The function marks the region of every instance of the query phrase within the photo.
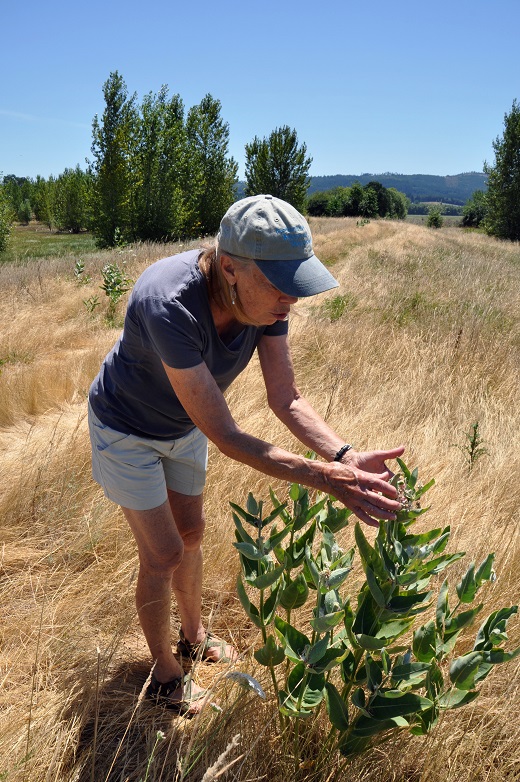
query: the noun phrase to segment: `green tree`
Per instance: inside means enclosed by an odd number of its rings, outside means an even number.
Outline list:
[[[56,182],[52,174],[48,180],[38,175],[33,186],[33,198],[32,203],[35,219],[40,222],[45,223],[51,230],[56,226],[55,211],[55,186]]]
[[[20,223],[28,225],[32,217],[32,209],[31,204],[28,198],[24,198],[21,202],[17,211],[17,217]]]
[[[308,215],[315,216],[325,216],[329,212],[327,212],[330,195],[330,191],[318,191],[308,197],[306,211]]]
[[[359,182],[355,182],[350,188],[350,193],[348,202],[345,206],[344,213],[347,216],[359,216],[362,214],[361,207],[364,195],[364,191],[362,186]]]
[[[126,85],[119,73],[115,70],[103,86],[105,109],[100,121],[97,115],[94,117],[92,129],[93,133],[92,150],[93,161],[89,163],[89,170],[94,179],[91,196],[92,229],[100,246],[109,247],[114,246],[120,238],[131,238],[131,158],[135,151],[135,138],[138,115],[135,106],[135,94],[129,98]]]
[[[228,156],[229,134],[229,125],[221,118],[221,102],[207,93],[199,105],[192,107],[188,112],[186,124],[188,165],[186,170],[184,186],[188,211],[186,217],[186,233],[193,235],[204,235],[216,233],[223,215],[235,199],[234,187],[237,180],[238,165],[234,159]]]
[[[87,208],[91,178],[88,174],[81,170],[79,164],[75,169],[67,168],[58,178],[54,184],[55,191],[54,206],[54,219],[59,230],[66,230],[77,234],[88,225],[88,213]]]
[[[433,228],[437,229],[442,227],[443,223],[442,211],[440,206],[436,205],[430,207],[426,223],[427,227]]]
[[[488,212],[487,195],[483,190],[477,190],[467,202],[463,208],[461,224],[465,227],[479,227],[486,217]]]
[[[135,239],[158,241],[178,238],[183,233],[185,218],[183,183],[186,166],[186,136],[184,124],[184,107],[180,96],[176,95],[168,100],[168,88],[164,85],[157,95],[150,93],[143,99],[139,121],[136,153],[132,161],[133,179],[132,222]]]
[[[3,252],[7,247],[11,230],[13,218],[13,211],[4,186],[0,184],[0,252]]]
[[[253,141],[245,146],[246,160],[245,172],[246,180],[245,192],[247,196],[265,193],[284,199],[301,212],[305,209],[306,195],[310,180],[309,173],[312,158],[307,156],[307,148],[305,144],[298,145],[297,132],[286,126],[273,130],[268,138],[260,139],[256,136]]]
[[[504,116],[504,132],[502,138],[497,137],[493,143],[493,147],[495,154],[495,162],[493,166],[485,164],[484,169],[488,176],[488,182],[487,201],[488,211],[485,221],[485,225],[487,232],[500,238],[515,241],[520,240],[520,106],[515,98],[513,102],[511,111]]]
[[[410,202],[406,195],[394,188],[388,188],[387,192],[388,192],[391,202],[391,212],[389,216],[398,219],[405,219],[408,213]]]

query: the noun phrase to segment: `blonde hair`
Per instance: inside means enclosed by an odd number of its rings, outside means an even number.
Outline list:
[[[237,321],[245,325],[259,325],[247,316],[243,309],[237,291],[234,300],[232,299],[231,288],[222,271],[220,260],[223,254],[232,259],[237,266],[244,270],[251,267],[254,262],[253,259],[241,258],[219,250],[218,246],[208,248],[204,251],[199,260],[199,266],[207,281],[210,300],[214,302],[219,308],[233,315]]]

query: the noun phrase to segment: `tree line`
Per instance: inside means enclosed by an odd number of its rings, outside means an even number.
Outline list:
[[[13,219],[27,223],[33,216],[53,229],[75,232],[90,229],[102,248],[135,241],[167,241],[215,234],[224,211],[237,199],[237,164],[229,152],[229,124],[222,119],[220,102],[209,94],[186,112],[180,95],[170,96],[167,86],[145,96],[139,105],[135,94],[130,95],[122,77],[116,70],[103,85],[104,112],[93,119],[91,155],[84,170],[70,167],[57,177],[20,178],[13,175],[5,176],[0,185],[0,252],[6,247]],[[405,194],[376,180],[312,193],[307,199],[311,158],[304,143],[300,144],[295,130],[283,125],[265,138],[256,137],[245,146],[246,176],[244,195],[270,193],[292,203],[300,211],[312,215],[405,218],[410,204]],[[511,112],[504,116],[505,134],[493,142],[495,165],[484,165],[488,180],[488,192],[476,191],[463,209],[463,225],[482,227],[490,234],[513,240],[520,240],[520,108],[515,99]]]
[[[352,216],[370,219],[379,217],[383,218],[404,219],[408,213],[409,200],[406,195],[393,188],[385,188],[380,182],[372,181],[363,186],[357,181],[350,187],[337,187],[331,190],[313,193],[307,200],[307,213],[314,216]]]
[[[170,96],[166,85],[156,94],[148,93],[139,105],[135,94],[130,95],[122,77],[116,70],[103,85],[104,112],[93,119],[91,155],[86,168],[67,169],[58,177],[30,179],[7,175],[0,187],[0,218],[5,224],[14,217],[25,224],[33,217],[54,229],[77,232],[88,228],[102,248],[135,241],[167,241],[213,234],[217,232],[222,215],[236,199],[238,165],[229,153],[229,124],[221,117],[221,103],[209,94],[186,112],[180,95]],[[265,192],[286,199],[303,212],[309,180],[308,173],[312,160],[307,154],[306,145],[298,142],[296,131],[284,126],[276,129],[265,139],[256,137],[246,147],[246,196]]]

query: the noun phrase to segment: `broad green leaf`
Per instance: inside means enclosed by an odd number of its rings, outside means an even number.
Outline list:
[[[408,686],[412,687],[423,683],[430,668],[430,663],[416,662],[397,665],[393,668],[391,675],[392,686],[398,686],[402,684]]]
[[[267,540],[265,544],[265,550],[270,551],[277,547],[281,542],[290,532],[290,527],[285,527],[278,533],[275,528]]]
[[[413,651],[417,659],[422,662],[429,662],[436,656],[436,631],[434,622],[430,621],[416,630],[413,636]]]
[[[433,705],[432,701],[428,699],[411,692],[404,693],[399,690],[391,690],[384,693],[378,692],[370,702],[369,707],[369,711],[372,717],[379,720],[384,720],[422,711],[432,707]]]
[[[276,642],[273,636],[269,635],[267,638],[266,644],[255,652],[254,655],[255,659],[262,665],[268,667],[277,665],[281,663],[285,660],[285,654],[283,648],[277,646]]]
[[[261,515],[262,509],[262,502],[258,503],[250,491],[248,495],[246,504],[247,512],[252,515],[257,517]]]
[[[343,681],[348,684],[353,682],[355,676],[357,664],[358,664],[354,655],[350,650],[346,657],[343,661],[341,667],[341,673]]]
[[[449,526],[445,531],[440,528],[430,530],[419,534],[407,535],[401,540],[403,546],[411,550],[419,547],[424,546],[440,536],[441,534],[449,530]]]
[[[481,652],[484,663],[494,665],[511,661],[520,655],[520,646],[514,650],[509,652],[500,648],[496,648],[489,650],[485,650]]]
[[[351,572],[352,568],[348,567],[349,568],[338,568],[332,572],[329,576],[327,576],[323,583],[323,588],[327,591],[333,589],[337,589],[346,579]]]
[[[355,526],[355,539],[364,569],[368,566],[380,577],[384,579],[385,575],[385,571],[377,553],[368,541],[363,531],[359,522],[357,522]]]
[[[305,551],[305,560],[310,574],[313,582],[316,588],[319,589],[320,585],[320,575],[318,569],[314,560],[312,556],[312,552],[307,544]]]
[[[311,548],[316,529],[316,521],[313,521],[309,528],[287,548],[294,566],[299,565],[303,560],[305,556],[305,552],[307,545]]]
[[[497,632],[504,633],[508,621],[512,615],[518,613],[518,606],[515,605],[508,608],[503,608],[491,613],[479,629],[474,646],[474,650],[479,650],[487,648],[491,648],[494,644],[492,638]]]
[[[377,662],[368,654],[365,657],[365,668],[367,676],[367,686],[370,692],[374,692],[379,688],[382,683],[383,677],[382,665]]]
[[[335,534],[348,525],[348,520],[353,512],[346,508],[336,508],[329,500],[327,503],[327,514],[323,523],[328,527],[333,534]]]
[[[318,662],[312,665],[313,672],[318,673],[323,673],[330,670],[334,667],[342,662],[348,653],[348,649],[328,648],[325,653]]]
[[[309,592],[309,589],[306,581],[302,573],[299,573],[296,578],[292,581],[281,591],[280,598],[280,605],[288,611],[300,607],[306,603]]]
[[[263,610],[263,616],[264,626],[270,625],[273,620],[278,603],[279,596],[281,589],[281,585],[279,584],[273,588],[269,597],[264,603]]]
[[[454,709],[466,705],[477,698],[479,694],[477,691],[473,690],[466,691],[453,688],[439,697],[438,704],[441,709]]]
[[[308,665],[313,665],[318,662],[322,658],[326,651],[328,647],[329,641],[329,637],[325,636],[312,646],[309,651],[307,657],[307,661]]]
[[[398,457],[396,460],[405,479],[407,483],[410,481],[411,473],[409,469],[403,460]]]
[[[416,497],[419,498],[429,490],[435,483],[435,479],[431,479],[431,480],[422,486],[423,487],[418,487],[416,493]]]
[[[289,519],[290,521],[290,516],[284,512],[287,505],[287,501],[281,504],[279,502],[269,515],[264,519],[263,524],[265,526],[269,525],[273,520],[279,516],[281,517],[285,525]]]
[[[408,721],[403,716],[397,716],[382,720],[362,715],[357,719],[351,735],[358,737],[369,737],[390,729],[394,729],[397,727],[409,727]]]
[[[377,605],[381,608],[385,608],[387,602],[385,597],[383,593],[380,588],[375,575],[373,571],[369,565],[365,565],[365,572],[368,586],[373,598]]]
[[[247,522],[253,526],[257,529],[261,529],[261,524],[259,518],[249,513],[243,509],[238,505],[230,501],[230,505],[243,520]]]
[[[364,634],[356,634],[356,640],[358,645],[363,649],[370,651],[375,651],[380,650],[386,646],[387,646],[387,641],[383,638],[378,638]]]
[[[294,502],[298,501],[302,492],[305,491],[302,486],[298,485],[300,484],[293,483],[290,488],[290,490],[289,494],[291,499]]]
[[[360,593],[358,600],[358,605],[352,629],[355,634],[375,635],[377,630],[378,624],[377,606],[369,590],[365,587]]]
[[[345,615],[345,611],[341,610],[330,614],[327,614],[311,619],[310,622],[311,627],[318,633],[323,633],[327,632],[341,623]]]
[[[253,546],[255,545],[255,541],[247,532],[243,526],[238,515],[234,511],[232,514],[238,535],[241,541],[249,544]]]
[[[456,586],[456,591],[460,601],[464,603],[471,603],[475,597],[477,589],[477,585],[475,579],[475,566],[472,562],[467,571],[460,581]]]
[[[251,620],[257,627],[261,628],[264,626],[257,607],[250,602],[240,577],[238,575],[236,585],[237,593],[240,601],[244,609]]]
[[[360,710],[362,714],[366,716],[370,716],[366,708],[366,700],[365,693],[362,687],[358,687],[352,694],[351,697],[351,701],[354,706]]]
[[[305,710],[314,708],[320,703],[324,696],[325,678],[322,674],[307,674],[303,663],[299,663],[292,670],[287,680],[287,685],[291,698],[300,702],[300,707]]]
[[[481,564],[478,568],[475,574],[475,579],[477,586],[481,585],[483,581],[493,580],[494,571],[493,570],[493,566],[495,557],[495,553],[491,553]]]
[[[483,604],[479,604],[478,606],[450,617],[446,621],[444,631],[444,641],[447,641],[456,634],[458,635],[462,629],[472,623],[474,618],[483,609]]]
[[[444,631],[446,619],[449,611],[448,598],[449,600],[448,587],[448,580],[445,579],[439,592],[436,609],[436,616],[435,620],[438,633],[444,638]]]
[[[248,582],[253,586],[259,589],[265,589],[270,586],[274,584],[282,575],[284,571],[284,566],[279,566]]]
[[[281,642],[285,644],[285,653],[290,659],[297,663],[301,662],[306,647],[310,647],[310,640],[302,633],[286,622],[280,617],[276,616],[274,620],[275,629]]]
[[[390,599],[386,606],[387,610],[405,614],[414,609],[416,609],[431,598],[432,591],[415,594],[396,595]],[[428,608],[428,604],[421,607],[419,612]]]
[[[420,577],[436,575],[441,572],[451,565],[465,556],[465,552],[459,552],[451,555],[442,555],[424,564],[420,569]]]
[[[344,702],[335,686],[330,682],[326,682],[325,687],[325,699],[327,711],[330,721],[335,728],[341,732],[346,731],[349,726],[348,705]]]
[[[233,542],[233,546],[242,554],[248,559],[257,560],[262,560],[265,556],[264,552],[260,551],[256,546],[248,543],[240,542]]]
[[[475,677],[478,671],[479,667],[483,661],[482,653],[477,651],[473,651],[469,653],[453,660],[450,666],[449,673],[451,682],[457,689],[464,690],[470,690],[474,687]]]

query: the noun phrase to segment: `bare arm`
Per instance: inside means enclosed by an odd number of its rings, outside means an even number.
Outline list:
[[[244,432],[233,419],[224,398],[206,365],[202,363],[191,369],[175,369],[164,365],[166,373],[179,400],[191,419],[224,454],[276,478],[299,483],[333,495],[368,524],[375,525],[378,518],[385,519],[395,518],[395,513],[401,506],[395,501],[396,491],[383,477],[373,473],[365,473],[355,468],[337,462],[327,463],[305,459]]]

